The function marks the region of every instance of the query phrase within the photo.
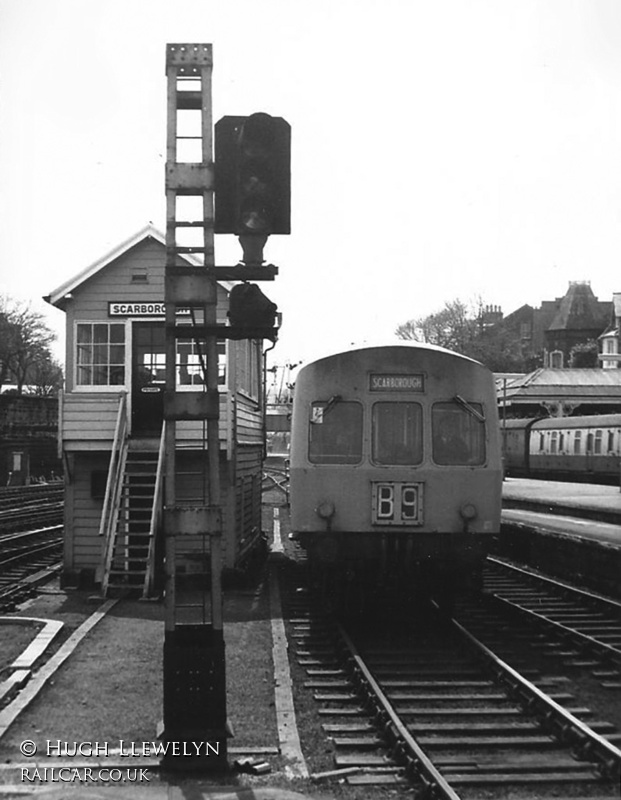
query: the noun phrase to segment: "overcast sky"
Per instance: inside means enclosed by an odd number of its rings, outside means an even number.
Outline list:
[[[600,301],[621,289],[621,3],[616,0],[123,0],[0,0],[0,291],[31,300],[57,331],[64,327],[64,315],[39,300],[151,221],[164,231],[164,172],[166,93],[165,44],[171,42],[213,43],[213,118],[264,111],[287,119],[292,127],[292,235],[270,238],[265,257],[281,268],[277,282],[262,287],[284,313],[283,329],[275,354],[277,363],[309,358],[314,351],[392,335],[397,324],[439,309],[447,300],[480,298],[508,312],[565,294],[569,280],[589,280]],[[241,253],[235,237],[217,236],[217,264],[235,264]]]

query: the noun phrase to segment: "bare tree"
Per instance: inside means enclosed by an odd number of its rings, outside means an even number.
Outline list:
[[[397,327],[396,335],[403,339],[408,339],[437,345],[461,352],[465,352],[479,333],[480,327],[477,312],[458,298],[449,302],[439,311],[426,316],[413,319]]]
[[[395,332],[398,337],[438,345],[478,360],[487,365],[490,369],[500,372],[528,372],[535,368],[524,354],[519,336],[501,323],[490,326],[485,322],[484,303],[481,298],[476,298],[469,303],[456,299],[446,303],[441,310],[426,316],[412,319],[397,327]]]
[[[12,299],[6,296],[0,296],[0,388],[10,382],[15,384],[20,395],[27,384],[36,387],[38,379],[43,377],[45,386],[49,386],[52,372],[56,374],[56,386],[58,386],[58,372],[60,366],[52,360],[50,348],[55,338],[53,332],[48,328],[42,315],[31,309],[29,305]]]
[[[63,383],[64,377],[62,365],[57,361],[51,358],[44,358],[33,363],[28,380],[28,386],[24,388],[28,393],[40,396],[51,395],[57,395],[63,387]]]

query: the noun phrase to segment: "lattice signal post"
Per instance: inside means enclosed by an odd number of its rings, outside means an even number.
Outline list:
[[[222,552],[222,512],[220,496],[219,451],[218,339],[276,339],[275,306],[249,280],[274,280],[278,268],[263,263],[263,246],[270,233],[289,233],[290,159],[290,128],[284,120],[264,114],[223,119],[216,129],[216,165],[212,159],[212,123],[211,100],[212,49],[210,44],[168,44],[166,51],[167,96],[166,227],[166,388],[164,401],[166,478],[163,524],[166,547],[166,624],[164,650],[164,741],[170,743],[163,767],[173,770],[225,771],[227,767],[225,658],[221,574]],[[201,487],[200,495],[189,501],[176,466],[176,423],[187,420],[203,423],[202,475],[193,475],[193,485]],[[176,341],[191,338],[205,377],[202,391],[177,392]],[[214,266],[214,183],[216,188],[216,231],[239,234],[244,262],[232,267]],[[217,280],[242,281],[231,292],[230,326],[216,324]],[[193,259],[191,267],[183,257]]]

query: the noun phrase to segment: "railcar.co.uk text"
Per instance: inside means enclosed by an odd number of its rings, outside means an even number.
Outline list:
[[[121,739],[117,744],[96,741],[72,742],[57,740],[46,740],[44,747],[39,748],[35,742],[28,740],[21,743],[20,750],[24,756],[32,757],[38,754],[39,758],[100,758],[104,757],[125,758],[176,756],[182,757],[219,755],[220,743],[203,741],[171,741],[127,742]],[[145,768],[121,768],[117,766],[108,768],[100,763],[93,767],[63,765],[51,767],[44,766],[42,760],[32,767],[20,767],[22,782],[55,782],[138,782],[150,780],[149,770]]]

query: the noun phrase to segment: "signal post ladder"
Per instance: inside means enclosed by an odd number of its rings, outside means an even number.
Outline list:
[[[166,307],[166,388],[164,402],[166,469],[164,532],[166,547],[166,621],[164,651],[164,742],[188,742],[186,751],[192,755],[174,755],[171,747],[163,761],[164,769],[177,770],[225,771],[227,767],[225,662],[223,630],[221,572],[221,546],[222,532],[220,499],[218,366],[216,328],[217,283],[214,266],[212,130],[211,97],[212,49],[210,44],[168,44],[166,54],[167,96],[166,227],[165,303]],[[177,503],[176,430],[178,420],[202,420],[203,427],[202,486],[207,486],[206,495],[193,505]],[[204,373],[204,391],[180,393],[176,389],[176,339],[192,338]],[[193,575],[194,586],[179,591],[179,567],[188,556],[203,564],[203,574]],[[194,198],[189,204],[200,212],[188,220],[179,210],[179,198]],[[192,253],[199,266],[181,265],[179,256]],[[185,229],[192,229],[193,245],[181,245],[180,240],[189,238]],[[195,160],[182,159],[181,150],[190,151]],[[178,316],[179,308],[190,309],[190,315]],[[194,124],[189,135],[183,127]],[[193,743],[210,743],[196,749]]]

